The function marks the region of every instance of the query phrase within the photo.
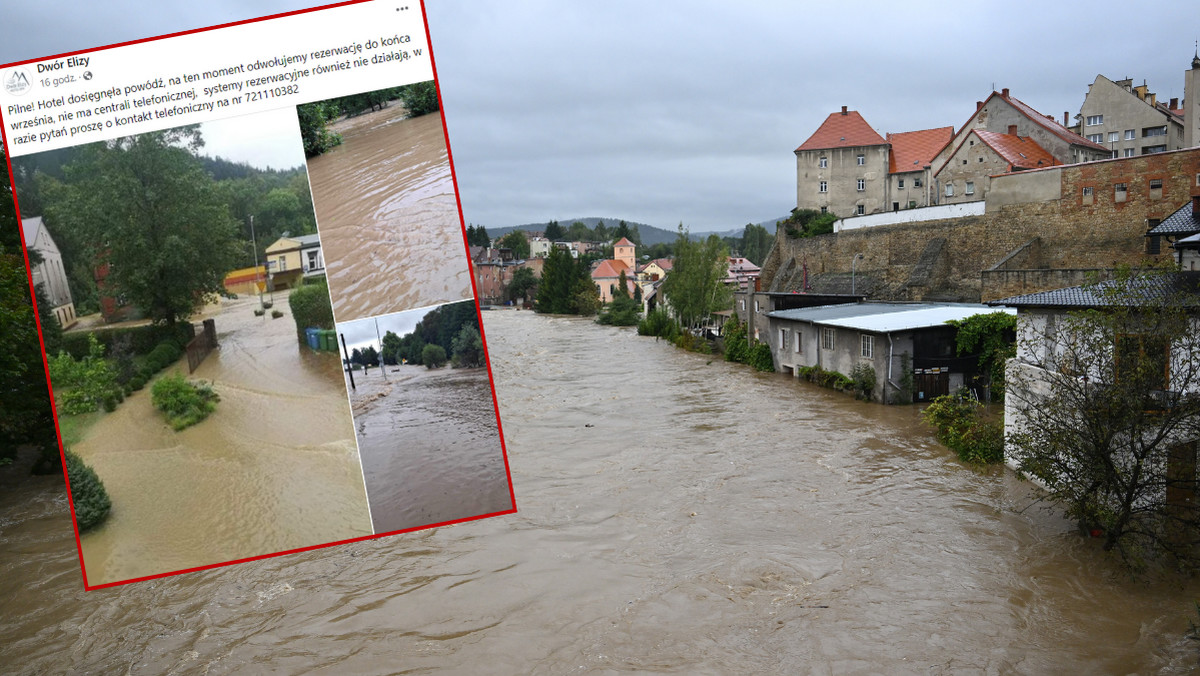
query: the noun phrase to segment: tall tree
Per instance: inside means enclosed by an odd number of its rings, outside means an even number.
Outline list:
[[[1200,432],[1200,289],[1193,274],[1173,274],[1165,276],[1125,276],[1080,290],[1096,299],[1093,309],[1050,317],[1035,311],[1021,317],[1018,334],[1020,348],[1008,371],[1006,415],[1010,428],[1005,452],[1023,472],[1039,479],[1049,492],[1047,498],[1058,504],[1086,530],[1103,537],[1105,550],[1115,550],[1130,567],[1139,568],[1157,553],[1167,552],[1178,562],[1195,564],[1200,537],[1200,510],[1197,506],[1197,448]]]
[[[544,237],[552,242],[564,239],[565,233],[563,229],[556,220],[550,220],[547,225],[544,232]]]
[[[686,328],[697,327],[707,320],[713,312],[728,309],[732,298],[731,290],[721,282],[728,270],[728,251],[719,237],[715,233],[702,242],[692,241],[681,223],[675,246],[675,257],[672,269],[663,282],[662,290],[681,325]]]
[[[530,254],[530,247],[529,242],[524,232],[520,230],[514,230],[501,238],[498,242],[498,247],[511,249],[515,258],[522,259],[527,259]]]
[[[67,169],[65,182],[45,196],[50,219],[90,241],[90,259],[109,266],[108,284],[157,322],[170,324],[189,315],[205,302],[204,295],[222,292],[224,275],[232,268],[237,252],[234,223],[216,185],[193,153],[203,144],[197,125],[95,143],[85,148],[77,160]]]

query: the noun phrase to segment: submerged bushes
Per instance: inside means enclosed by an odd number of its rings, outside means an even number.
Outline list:
[[[961,461],[984,464],[1001,462],[1004,458],[1004,443],[1003,426],[1001,421],[983,419],[983,407],[979,402],[956,393],[935,398],[922,413],[923,419],[935,428],[937,440],[955,452]]]
[[[168,422],[175,431],[179,431],[203,420],[214,411],[219,397],[207,384],[190,382],[184,379],[182,375],[175,373],[164,376],[155,383],[151,390],[152,404],[166,415]]]

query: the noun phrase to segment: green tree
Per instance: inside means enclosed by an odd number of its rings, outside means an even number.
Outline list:
[[[437,89],[433,80],[423,81],[400,87],[399,98],[408,112],[408,117],[415,117],[438,111],[439,105]]]
[[[433,344],[428,344],[423,348],[421,362],[429,369],[439,368],[446,364],[447,358],[445,349],[439,345]]]
[[[111,501],[101,481],[93,469],[87,465],[72,451],[68,450],[64,453],[66,457],[66,471],[77,525],[80,532],[88,531],[102,523],[107,517],[111,508]]]
[[[491,240],[486,231],[485,226],[468,225],[467,232],[467,240],[468,246],[491,247]]]
[[[328,101],[317,102],[299,105],[297,109],[301,132],[301,137],[306,157],[315,157],[342,143],[342,136],[327,128],[339,115],[340,111],[336,105]]]
[[[511,249],[514,257],[518,259],[527,259],[530,255],[530,246],[524,231],[516,230],[509,233],[498,240],[497,247]]]
[[[824,213],[811,209],[793,209],[789,218],[779,222],[776,226],[784,228],[788,236],[792,238],[805,238],[832,233],[834,224],[838,217],[831,212]]]
[[[1010,427],[1006,451],[1023,473],[1038,478],[1048,491],[1047,499],[1063,507],[1084,529],[1103,537],[1105,550],[1115,550],[1127,565],[1138,570],[1157,554],[1166,553],[1177,562],[1195,565],[1200,536],[1200,515],[1195,504],[1197,443],[1200,433],[1200,333],[1200,292],[1193,275],[1138,275],[1126,273],[1111,281],[1084,287],[1080,293],[1091,297],[1093,308],[1048,319],[1034,311],[1019,322],[1019,340],[1028,342],[1009,367],[1006,411]]]
[[[553,314],[595,314],[599,304],[598,291],[591,279],[589,266],[584,259],[574,259],[568,251],[554,247],[544,263],[541,280],[538,285],[536,311]]]
[[[170,324],[195,312],[205,301],[205,295],[223,292],[223,278],[233,265],[237,251],[234,225],[215,183],[193,154],[203,143],[196,125],[88,145],[66,172],[66,181],[47,198],[47,212],[53,222],[84,236],[91,243],[91,259],[109,266],[110,293],[123,295],[155,321]]]
[[[380,366],[379,352],[372,344],[363,349],[361,354],[362,358],[362,362],[364,366]]]
[[[544,237],[552,242],[564,239],[566,233],[557,221],[551,220],[547,225],[544,231]]]
[[[507,287],[507,296],[509,300],[518,301],[524,301],[529,293],[536,288],[539,280],[531,268],[521,267],[514,271],[512,278]]]
[[[452,341],[452,359],[454,367],[469,368],[483,366],[485,358],[484,346],[478,328],[466,323]]]
[[[627,279],[623,269],[619,275],[618,284],[614,290],[613,299],[604,309],[597,319],[597,323],[620,326],[632,326],[638,324],[640,317],[640,303],[631,298],[627,288]]]
[[[773,238],[766,228],[755,224],[747,224],[744,229],[739,248],[741,254],[756,265],[762,265],[771,247]]]
[[[675,247],[676,254],[672,269],[663,282],[662,290],[683,327],[690,329],[701,326],[716,311],[727,309],[730,305],[732,297],[730,289],[721,282],[727,272],[728,251],[718,236],[712,234],[703,242],[692,241],[681,223]]]
[[[572,241],[593,241],[593,232],[582,221],[574,221],[569,227],[566,234],[568,239]]]
[[[1005,388],[1004,372],[1006,361],[1016,355],[1016,315],[1000,312],[974,314],[962,320],[951,320],[947,322],[958,329],[956,336],[956,348],[958,356],[977,354],[979,365],[984,377],[986,388],[992,399],[1003,400]]]
[[[391,366],[399,363],[402,340],[397,334],[391,331],[387,331],[382,339],[382,347],[381,354],[384,364]]]

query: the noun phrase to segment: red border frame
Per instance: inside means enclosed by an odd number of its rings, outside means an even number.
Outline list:
[[[43,368],[59,444],[60,456],[84,587],[89,591],[217,568],[411,532],[517,513],[515,493],[495,388],[495,384],[478,297],[474,268],[466,238],[465,222],[440,89],[424,0],[420,0],[422,20],[426,34],[450,168],[464,250],[470,272],[472,293],[481,335],[487,357],[487,369],[511,503],[511,509],[458,519],[271,553],[96,585],[88,584],[80,536],[75,516],[75,508],[66,471],[65,452],[50,380],[44,340],[23,229],[19,230],[38,336],[43,356]],[[177,37],[368,2],[373,0],[347,0],[347,1],[211,26],[25,60],[0,65],[4,68]],[[12,164],[3,123],[3,114],[0,110],[0,142],[4,144],[8,176],[19,226],[21,217]]]

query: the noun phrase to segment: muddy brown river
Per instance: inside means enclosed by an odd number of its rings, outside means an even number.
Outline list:
[[[356,388],[351,395],[355,427],[375,533],[383,533],[512,510],[512,497],[507,477],[487,370],[483,368],[457,369],[446,367],[434,370],[410,365],[390,367],[385,380],[379,369],[355,373]]]
[[[1197,669],[1197,646],[1185,637],[1191,600],[1200,597],[1196,581],[1131,582],[1067,523],[1030,505],[1029,488],[1002,469],[979,473],[956,462],[919,422],[917,409],[864,404],[775,374],[761,374],[584,319],[545,317],[517,311],[483,313],[519,508],[518,514],[86,593],[80,582],[61,483],[34,480],[2,495],[0,507],[0,664],[17,673],[415,673],[1136,674],[1184,673]]]
[[[343,136],[343,143],[307,163],[335,316],[341,322],[472,297],[472,287],[441,118],[437,113],[408,119],[401,104],[394,102],[383,110],[340,120],[332,128]]]

